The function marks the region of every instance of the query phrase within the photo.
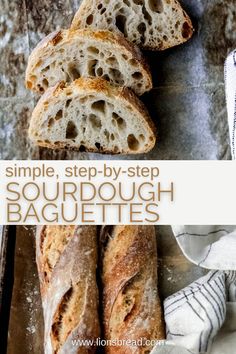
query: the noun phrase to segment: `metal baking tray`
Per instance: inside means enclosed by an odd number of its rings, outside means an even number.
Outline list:
[[[5,328],[5,343],[6,341],[6,330],[8,327],[7,353],[10,354],[38,354],[43,353],[43,328],[44,328],[38,277],[35,259],[35,227],[18,226],[14,229],[9,229],[7,234],[7,239],[15,239],[15,247],[9,245],[9,252],[12,256],[6,265],[8,269],[8,273],[13,273],[14,279],[14,284],[7,288],[10,300],[6,305],[7,315],[0,319],[0,328]],[[205,274],[205,270],[189,262],[182,254],[177,244],[169,226],[156,227],[156,231],[158,248],[158,255],[159,291],[162,300],[190,283]],[[11,260],[14,255],[14,264]]]
[[[14,254],[15,248],[15,235],[16,229],[13,225],[12,227],[0,226],[0,348],[5,352],[7,347],[8,329],[9,320],[11,308],[11,300],[13,291],[14,277],[14,266],[15,258]]]

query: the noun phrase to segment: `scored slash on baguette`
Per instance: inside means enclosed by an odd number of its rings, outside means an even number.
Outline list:
[[[71,28],[76,29],[89,27],[93,28],[108,29],[112,31],[119,30],[132,42],[140,46],[145,49],[156,50],[164,50],[185,42],[190,39],[193,33],[193,27],[190,19],[177,0],[109,0],[105,1],[97,0],[84,0],[74,17]]]
[[[101,274],[103,289],[103,313],[104,335],[106,340],[111,341],[118,340],[123,341],[124,346],[106,346],[106,354],[145,354],[150,353],[153,346],[152,341],[163,340],[165,337],[165,328],[158,290],[157,259],[157,255],[155,230],[153,226],[135,226],[126,225],[124,226],[104,227],[102,228],[100,237],[103,255],[101,269]],[[141,338],[145,338],[147,342],[143,341],[142,345],[128,345],[128,340],[138,343]]]
[[[84,29],[82,30],[62,30],[51,34],[44,39],[39,44],[33,51],[29,58],[28,65],[26,72],[26,87],[40,93],[45,92],[47,88],[53,86],[60,81],[71,82],[80,77],[102,77],[116,85],[130,87],[137,95],[141,95],[152,88],[152,80],[149,68],[139,48],[126,40],[122,34],[116,34],[106,30],[98,31],[94,31],[90,29]]]
[[[29,130],[29,137],[33,140],[35,144],[55,149],[62,148],[76,150],[116,154],[121,153],[133,154],[149,152],[155,146],[155,127],[145,107],[142,103],[132,91],[126,88],[117,87],[100,78],[89,79],[81,78],[68,85],[61,83],[52,88],[48,89],[39,101],[33,112]]]
[[[96,227],[92,226],[79,226],[46,225],[37,227],[36,238],[36,259],[39,276],[44,318],[44,354],[96,354],[96,345],[80,346],[73,345],[73,340],[81,340],[96,341],[100,334],[100,329],[98,313],[98,290],[96,282],[97,252],[97,242]]]

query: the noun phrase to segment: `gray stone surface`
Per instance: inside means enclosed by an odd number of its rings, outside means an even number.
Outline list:
[[[33,104],[32,99],[25,98],[24,102],[21,98],[13,97],[15,98],[8,99],[0,98],[0,142],[1,140],[0,149],[0,153],[1,159],[8,160],[15,159],[19,159],[38,158],[38,149],[31,145],[28,136],[28,128],[31,112],[33,108]]]
[[[24,89],[24,71],[29,53],[41,38],[53,30],[63,27],[68,27],[75,11],[79,7],[80,0],[63,0],[58,1],[46,0],[37,1],[21,0],[8,1],[0,0],[0,87],[1,125],[0,158],[4,158],[78,159],[101,159],[105,158],[138,159],[231,159],[230,153],[223,79],[223,65],[225,57],[234,47],[236,36],[236,16],[234,0],[185,0],[181,1],[193,20],[195,31],[194,38],[186,44],[161,53],[145,53],[151,66],[154,80],[154,89],[143,97],[158,128],[159,136],[159,141],[153,151],[144,156],[116,157],[82,153],[54,152],[44,149],[28,149],[26,133],[27,118],[32,110],[34,102],[33,97]],[[14,127],[24,126],[24,136]]]

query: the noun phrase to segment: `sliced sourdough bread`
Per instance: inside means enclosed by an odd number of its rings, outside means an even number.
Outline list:
[[[87,78],[79,78],[69,85],[61,83],[52,88],[48,89],[39,101],[33,112],[29,132],[29,136],[37,145],[44,146],[55,149],[60,148],[96,152],[116,154],[120,153],[133,154],[149,152],[155,145],[155,128],[145,107],[132,91],[126,88],[119,87],[115,86],[100,78],[89,79]]]
[[[185,42],[192,36],[193,30],[192,24],[190,19],[177,0],[107,0],[102,2],[101,0],[83,0],[83,1],[73,20],[72,25],[73,29],[90,27],[93,28],[108,29],[113,31],[118,29],[131,41],[145,49],[158,50],[163,50],[180,44]]]
[[[109,81],[114,84],[131,88],[137,95],[141,95],[152,88],[152,80],[149,68],[139,48],[126,40],[122,34],[115,33],[105,30],[94,31],[91,29],[85,29],[81,30],[62,30],[51,34],[44,39],[33,51],[29,58],[28,65],[26,72],[26,87],[42,94],[48,87],[51,87],[60,81],[64,81],[69,83],[80,77],[101,77]]]

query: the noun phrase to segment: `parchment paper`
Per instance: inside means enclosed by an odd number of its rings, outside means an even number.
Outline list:
[[[133,159],[230,159],[230,154],[223,77],[223,63],[226,56],[235,46],[236,28],[235,0],[182,0],[181,2],[193,20],[195,31],[193,38],[186,44],[166,51],[162,53],[146,53],[151,66],[154,80],[154,89],[142,98],[146,104],[158,128],[159,141],[153,151],[146,155],[132,156]],[[61,159],[94,159],[115,158],[126,159],[132,157],[111,157],[94,154],[59,152],[54,153],[50,150],[38,149],[31,146],[27,138],[28,121],[36,101],[32,94],[24,88],[24,76],[28,55],[38,42],[47,34],[57,29],[69,27],[72,17],[79,5],[80,0],[43,0],[39,1],[23,0],[16,0],[10,1],[0,0],[0,152],[0,159],[36,159],[40,158]]]

